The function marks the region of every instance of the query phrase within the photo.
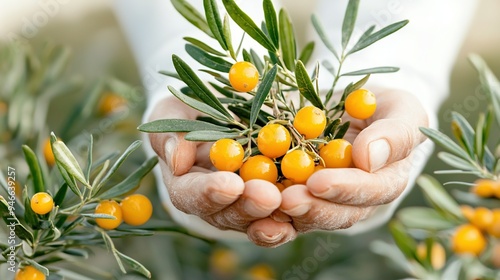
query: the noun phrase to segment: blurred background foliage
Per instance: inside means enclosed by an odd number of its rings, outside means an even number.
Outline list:
[[[407,276],[397,264],[379,256],[370,250],[370,244],[375,240],[392,241],[386,226],[376,230],[352,237],[318,233],[300,237],[295,241],[275,249],[260,248],[250,244],[209,243],[179,234],[160,234],[150,237],[141,237],[121,240],[117,243],[121,251],[137,259],[151,270],[154,279],[378,279],[398,279]],[[93,89],[101,83],[102,94],[109,89],[109,80],[124,81],[135,92],[142,94],[141,81],[130,50],[112,11],[111,1],[61,1],[58,12],[50,16],[44,26],[37,26],[31,37],[19,37],[39,54],[49,46],[65,45],[70,50],[67,68],[61,75],[61,79],[75,79],[79,82],[72,91],[55,97],[50,104],[44,133],[48,134],[49,129],[57,131],[78,104]],[[500,77],[500,33],[497,28],[500,24],[500,2],[495,0],[481,0],[474,20],[456,62],[450,81],[450,95],[439,113],[440,129],[450,136],[450,113],[453,109],[464,115],[471,123],[475,123],[479,112],[484,111],[486,100],[475,95],[478,85],[477,75],[465,57],[473,51],[483,57],[496,75]],[[0,0],[0,46],[4,46],[14,34],[22,34],[22,29],[37,11],[41,10],[40,6],[30,1],[23,2]],[[123,149],[134,140],[141,137],[135,128],[140,121],[140,112],[145,108],[143,98],[127,118],[121,119],[110,133],[104,133],[97,146],[104,151]],[[155,206],[154,217],[161,219],[169,219],[158,199],[153,179],[149,178],[143,182],[139,191],[151,198]],[[109,271],[118,269],[112,257],[103,250],[96,250],[94,255],[80,268],[84,271],[87,263]],[[415,187],[400,207],[425,204],[420,189]],[[66,137],[72,138],[82,131],[91,132],[104,117],[97,114],[91,123],[82,124]],[[429,161],[424,171],[430,174],[447,166],[434,156]],[[1,146],[12,148],[21,143],[6,143],[11,139],[1,138]],[[443,182],[451,180],[444,175],[437,175],[437,179]],[[141,279],[140,276],[130,275],[120,279]],[[336,243],[334,250],[324,244],[329,242]],[[500,132],[494,131],[491,139],[498,139]],[[145,155],[138,155],[135,161],[138,165]],[[41,145],[41,139],[31,140],[34,145]],[[323,250],[328,254],[318,257],[318,250]],[[4,107],[0,106],[0,115],[5,114]],[[7,153],[4,148],[2,159]],[[8,153],[17,153],[13,149]]]

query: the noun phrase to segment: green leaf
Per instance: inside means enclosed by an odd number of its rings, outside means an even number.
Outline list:
[[[99,198],[106,199],[118,197],[126,193],[136,187],[140,183],[141,179],[149,173],[157,163],[158,161],[157,157],[152,157],[145,162],[137,169],[130,175],[122,181],[114,186],[110,189],[106,191],[99,195]]]
[[[358,40],[359,41],[355,44],[357,44],[362,41],[366,39],[369,35],[370,36],[375,28],[375,25],[373,25],[371,26],[362,34]]]
[[[196,27],[211,37],[214,37],[214,35],[211,31],[210,27],[209,27],[207,22],[201,14],[190,4],[184,0],[171,0],[172,3],[175,9],[187,20]]]
[[[478,121],[476,127],[474,142],[474,146],[475,154],[477,155],[479,163],[480,162],[482,162],[484,157],[485,151],[485,147],[487,143],[487,132],[485,128],[486,128],[486,118],[485,116],[482,112],[479,116]]]
[[[410,259],[416,259],[415,253],[417,245],[414,239],[409,236],[406,232],[405,229],[401,223],[396,221],[389,222],[389,229],[393,237],[396,244],[405,256]]]
[[[90,174],[92,167],[93,157],[92,159],[93,153],[93,136],[94,135],[90,134],[90,140],[87,153],[87,167],[85,171],[85,177],[88,182],[90,179]]]
[[[236,24],[251,37],[258,43],[271,52],[276,52],[276,48],[272,41],[266,36],[252,20],[249,16],[240,9],[234,0],[222,0],[227,12]]]
[[[189,66],[189,65],[177,56],[173,54],[172,58],[174,66],[177,72],[181,78],[192,91],[207,105],[218,111],[227,117],[232,119],[232,117],[229,113],[215,96],[205,85],[195,73]]]
[[[77,185],[76,181],[73,176],[69,175],[62,165],[60,163],[56,162],[56,165],[61,175],[66,183],[75,195],[76,194],[78,197],[83,198],[80,190]]]
[[[118,256],[122,259],[122,261],[135,271],[138,272],[148,278],[150,278],[152,277],[151,272],[142,265],[142,264],[128,256],[118,251],[115,252],[119,255]]]
[[[277,48],[279,48],[279,40],[280,42],[278,24],[276,13],[276,11],[272,2],[272,0],[264,0],[263,2],[263,6],[266,29],[269,36],[276,47]]]
[[[67,192],[68,186],[68,185],[66,182],[62,184],[62,185],[57,192],[54,198],[54,204],[58,206],[60,206],[63,202]]]
[[[230,25],[229,15],[228,17],[227,13],[224,17],[223,26],[223,32],[226,42],[227,48],[229,52],[231,57],[235,60],[236,60],[236,55],[232,42],[232,35]]]
[[[296,77],[298,88],[302,96],[303,96],[312,103],[311,104],[323,110],[325,109],[323,104],[318,94],[315,90],[312,82],[302,61],[297,61],[296,68]]]
[[[268,73],[264,77],[259,86],[256,94],[253,100],[250,117],[249,127],[252,128],[256,121],[261,109],[262,105],[266,99],[272,87],[277,74],[277,65],[274,65]]]
[[[24,261],[28,262],[28,263],[39,271],[43,273],[45,276],[49,276],[49,269],[44,266],[41,265],[35,261],[30,259],[24,259]]]
[[[79,164],[76,159],[66,145],[62,141],[58,140],[52,132],[51,136],[52,148],[57,163],[61,165],[67,173],[86,186],[91,187],[87,181]]]
[[[171,77],[182,81],[182,79],[180,77],[177,73],[164,70],[161,70],[157,72],[168,77]]]
[[[324,30],[319,20],[316,15],[311,15],[311,19],[313,26],[317,33],[323,43],[332,54],[339,60],[339,56],[329,39]]]
[[[33,211],[31,207],[30,198],[27,196],[26,195],[24,202],[25,211],[24,212],[24,219],[27,224],[32,228],[34,229],[38,229],[39,227],[39,220],[37,214]]]
[[[107,214],[97,213],[82,213],[79,215],[87,218],[96,219],[108,219],[115,220],[116,218],[115,216]]]
[[[220,126],[206,122],[197,120],[177,119],[161,119],[146,123],[141,125],[137,128],[141,131],[151,133],[174,132],[187,132],[205,130],[210,131],[230,131],[230,128],[226,127]]]
[[[452,121],[451,125],[452,131],[455,137],[459,142],[463,148],[467,151],[471,158],[474,156],[474,131],[467,120],[463,116],[456,112],[452,112]]]
[[[481,85],[486,92],[490,100],[497,123],[500,127],[500,83],[491,70],[488,66],[480,56],[476,54],[469,55],[469,59],[474,66],[478,72]]]
[[[216,90],[220,93],[228,98],[231,98],[245,101],[247,100],[238,95],[234,94],[235,93],[231,91],[216,84],[211,82],[208,83]]]
[[[455,200],[447,193],[439,182],[434,178],[428,175],[420,175],[417,179],[417,184],[421,187],[425,194],[427,198],[435,207],[435,208],[440,210],[447,214],[448,214],[457,219],[462,219],[463,217],[462,213],[459,206]]]
[[[258,54],[252,49],[250,49],[250,53],[253,63],[257,69],[258,69],[259,73],[263,73],[264,69],[264,65]]]
[[[191,37],[184,37],[183,39],[188,42],[201,49],[207,52],[217,56],[222,56],[222,57],[226,56],[226,54],[222,52],[216,50],[205,43],[195,38]]]
[[[305,46],[299,56],[299,58],[298,60],[302,61],[305,66],[309,61],[311,57],[314,50],[315,44],[315,43],[316,42],[312,41]]]
[[[440,214],[435,210],[431,208],[423,207],[408,207],[398,211],[397,216],[398,219],[405,227],[413,229],[422,229],[430,231],[435,231],[446,230],[457,226],[461,222],[453,222],[448,219]]]
[[[348,55],[354,53],[363,49],[367,47],[385,37],[397,31],[406,25],[410,21],[406,20],[404,20],[392,24],[383,28],[380,30],[374,33],[367,36],[362,40],[358,41],[354,47],[347,53]]]
[[[192,141],[211,142],[226,138],[229,139],[234,139],[241,136],[241,132],[230,132],[212,131],[201,130],[197,131],[192,131],[186,134],[184,138],[187,140]]]
[[[354,76],[371,74],[382,73],[391,73],[399,71],[400,68],[396,67],[389,67],[385,66],[383,67],[376,67],[359,70],[341,74],[341,76]]]
[[[26,162],[27,163],[30,170],[30,173],[33,179],[34,191],[34,193],[40,192],[44,192],[45,191],[45,187],[43,175],[40,166],[38,159],[32,149],[26,145],[23,145],[22,148]]]
[[[130,144],[127,148],[120,156],[111,167],[109,170],[100,181],[97,186],[94,186],[94,188],[98,189],[108,181],[111,177],[119,168],[129,156],[132,152],[134,152],[137,148],[141,146],[142,142],[143,141],[137,140]],[[97,189],[96,191],[93,191],[93,193],[97,193]]]
[[[336,119],[335,119],[328,124],[324,132],[324,135],[327,136],[333,135],[335,131],[340,124],[341,120],[338,118]]]
[[[471,163],[461,158],[449,153],[445,152],[440,152],[439,154],[438,152],[438,157],[444,162],[452,167],[462,170],[467,171],[476,169]]]
[[[295,62],[297,53],[296,49],[296,45],[294,32],[291,20],[285,9],[281,9],[279,13],[279,34],[281,55],[285,65],[289,70],[294,71],[295,67]]]
[[[347,129],[348,131],[350,125],[350,121],[346,121],[345,123],[341,124],[338,128],[336,133],[334,137],[334,139],[342,139],[347,132]]]
[[[345,49],[349,41],[354,29],[357,15],[358,14],[359,0],[349,0],[344,17],[342,28],[342,45],[343,49]]]
[[[218,120],[225,121],[230,121],[228,122],[235,120],[231,117],[233,116],[229,117],[219,111],[204,103],[190,97],[189,97],[178,91],[174,88],[172,86],[168,86],[168,88],[172,94],[178,98],[181,101],[187,105],[201,112],[211,116],[214,118]]]
[[[190,56],[201,64],[212,69],[223,72],[228,73],[232,65],[231,63],[219,57],[213,56],[209,54],[203,50],[195,46],[190,44],[185,44],[185,50]]]
[[[228,50],[225,38],[223,32],[223,28],[219,13],[219,9],[215,0],[204,0],[203,3],[206,17],[208,25],[212,33],[221,46],[224,50]]]
[[[441,132],[438,131],[430,128],[420,127],[420,131],[428,137],[434,142],[449,152],[458,156],[466,160],[470,159],[469,155],[457,144],[454,142],[447,136]]]

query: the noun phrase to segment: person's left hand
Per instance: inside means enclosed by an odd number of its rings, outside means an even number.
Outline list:
[[[428,125],[427,115],[420,103],[414,96],[408,93],[394,90],[387,90],[377,94],[377,109],[374,115],[366,120],[358,120],[345,116],[343,120],[351,120],[351,126],[345,138],[353,144],[352,154],[355,168],[324,169],[315,173],[310,177],[305,185],[294,185],[289,187],[282,192],[282,201],[280,210],[292,217],[292,224],[297,232],[302,233],[317,230],[331,230],[347,228],[368,217],[373,210],[379,205],[390,203],[400,195],[406,187],[412,165],[412,150],[425,139],[423,134],[419,131],[419,127]]]

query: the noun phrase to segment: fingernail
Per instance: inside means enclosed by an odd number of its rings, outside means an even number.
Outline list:
[[[276,234],[271,236],[267,235],[263,232],[261,231],[257,231],[257,235],[260,240],[267,243],[272,243],[276,242],[280,240],[284,233],[282,232],[280,232]]]
[[[167,162],[167,164],[170,169],[172,173],[175,173],[175,169],[174,156],[175,150],[177,146],[177,139],[173,137],[169,139],[168,139],[166,143],[165,144],[165,158]]]
[[[300,216],[305,214],[310,210],[311,206],[309,203],[304,203],[306,204],[301,204],[289,210],[283,211],[287,214],[291,216]]]
[[[378,170],[384,166],[387,162],[389,158],[391,150],[390,147],[389,143],[384,139],[380,139],[370,143],[368,148],[369,154],[370,172],[373,172]]]
[[[210,196],[212,201],[219,204],[226,205],[224,204],[229,204],[235,201],[236,197],[234,195],[230,195],[222,192],[212,192]]]
[[[260,217],[264,214],[269,215],[269,213],[264,213],[268,211],[260,206],[258,206],[251,200],[246,199],[243,205],[243,210],[244,208],[245,212],[252,216],[256,217]]]

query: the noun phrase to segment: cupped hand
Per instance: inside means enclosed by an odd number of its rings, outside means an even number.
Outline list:
[[[419,131],[419,127],[428,125],[427,115],[420,103],[414,96],[406,92],[391,90],[384,90],[377,93],[377,110],[373,116],[365,120],[357,120],[346,116],[342,119],[351,121],[351,126],[345,138],[353,144],[352,152],[354,168],[323,169],[315,173],[310,177],[305,185],[293,185],[283,191],[280,210],[292,217],[292,224],[296,231],[300,233],[317,230],[329,230],[342,229],[350,227],[359,221],[369,217],[371,212],[379,205],[390,203],[400,195],[406,187],[412,165],[412,150],[425,139]]]
[[[272,184],[262,180],[252,180],[245,183],[237,174],[229,172],[213,172],[211,163],[209,159],[209,150],[212,143],[194,142],[185,140],[182,133],[158,133],[156,134],[149,134],[151,145],[160,158],[163,180],[167,188],[173,205],[178,209],[188,214],[197,215],[216,228],[224,230],[234,230],[246,233],[251,241],[261,246],[272,247],[277,246],[294,238],[296,233],[291,224],[288,216],[277,210],[282,201],[280,191]],[[172,96],[164,99],[157,104],[148,121],[159,119],[195,119],[198,113]]]

